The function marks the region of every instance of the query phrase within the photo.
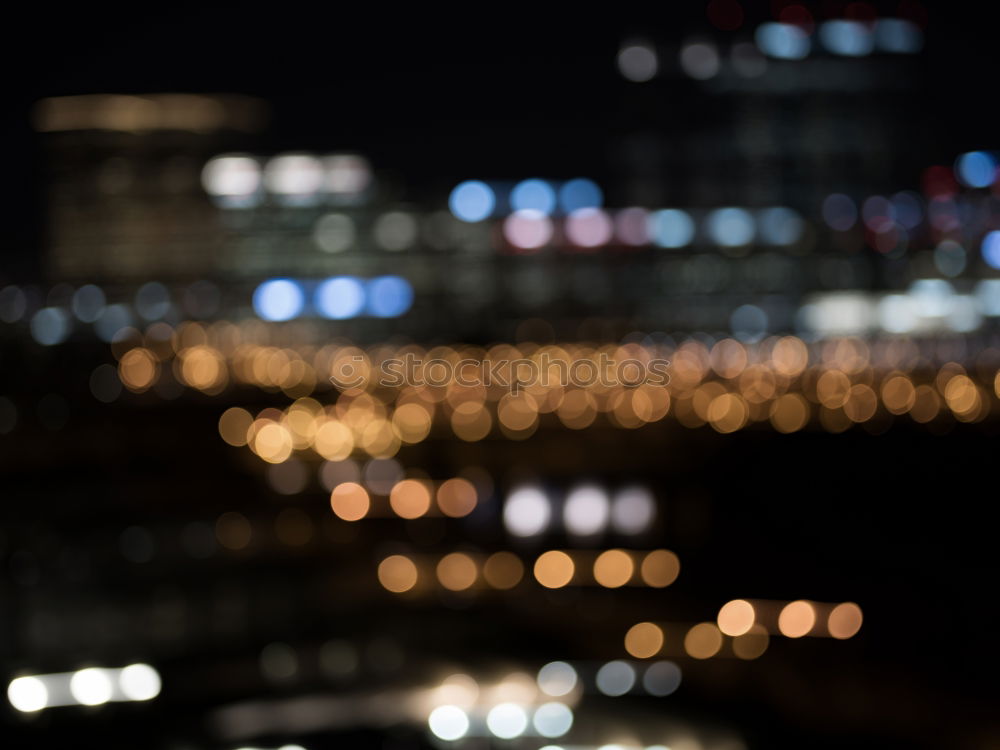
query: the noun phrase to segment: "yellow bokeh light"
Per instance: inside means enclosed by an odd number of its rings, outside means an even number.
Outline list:
[[[206,392],[215,392],[228,382],[228,375],[225,362],[220,353],[208,346],[196,346],[181,350],[177,357],[179,379],[190,386]]]
[[[569,584],[575,574],[575,566],[571,557],[565,552],[554,550],[550,550],[539,556],[534,565],[534,574],[537,581],[546,588],[560,588]]]
[[[775,429],[783,433],[792,433],[802,429],[808,422],[810,414],[809,403],[799,394],[789,393],[781,396],[772,403],[770,409],[770,420]]]
[[[442,482],[437,491],[437,499],[438,507],[444,515],[457,518],[466,516],[474,510],[478,501],[476,487],[469,481],[462,478],[454,478]]]
[[[451,416],[451,427],[455,435],[460,439],[467,442],[473,442],[483,439],[490,433],[493,423],[490,413],[483,404],[477,401],[464,401],[455,408]]]
[[[779,614],[778,623],[779,631],[788,638],[800,638],[810,633],[816,623],[816,609],[810,601],[799,600],[788,603],[784,606]]]
[[[631,627],[626,634],[624,643],[626,651],[633,657],[642,659],[651,658],[660,652],[664,643],[664,634],[661,628],[652,622],[641,622]]]
[[[838,639],[847,639],[853,637],[860,630],[863,620],[863,615],[860,607],[852,602],[846,602],[838,605],[832,609],[828,617],[827,626],[831,636]]]
[[[394,593],[400,593],[411,590],[416,584],[418,579],[418,571],[416,565],[410,558],[403,555],[392,555],[382,560],[379,565],[377,573],[380,584],[387,590]]]
[[[405,479],[393,485],[389,496],[390,506],[397,515],[406,519],[413,519],[421,517],[429,511],[431,504],[431,493],[430,489],[425,481],[414,479]]]
[[[256,430],[253,439],[253,451],[264,460],[270,463],[280,463],[288,459],[293,449],[292,439],[290,433],[283,425],[273,422],[267,422]]]
[[[755,622],[756,613],[752,605],[745,600],[740,599],[727,602],[719,611],[717,621],[720,631],[726,635],[733,636],[739,636],[749,632]]]
[[[767,631],[763,626],[754,624],[745,634],[734,637],[732,643],[733,652],[737,658],[748,660],[759,658],[766,650],[769,644],[770,637]]]
[[[486,561],[483,567],[483,577],[489,585],[496,589],[505,590],[513,588],[522,580],[524,573],[524,566],[519,557],[510,552],[500,551],[490,556]]]
[[[935,419],[939,414],[941,405],[939,396],[932,386],[925,385],[921,385],[916,387],[914,394],[914,403],[909,412],[911,418],[918,423],[928,423]]]
[[[333,512],[340,518],[347,521],[356,521],[365,517],[370,510],[370,501],[368,493],[360,484],[353,482],[343,482],[332,489],[330,502]]]
[[[901,375],[896,375],[884,381],[881,388],[882,400],[886,408],[890,413],[898,415],[906,413],[914,406],[916,399],[916,390],[908,377]]]
[[[455,552],[444,556],[438,563],[436,572],[439,581],[444,588],[453,591],[459,591],[471,588],[475,583],[478,576],[478,570],[475,561],[469,556],[463,553]]]
[[[159,374],[159,364],[153,353],[141,346],[130,350],[121,357],[118,368],[120,381],[129,389],[138,392],[145,391],[155,383]]]
[[[396,408],[392,416],[392,424],[400,440],[407,444],[415,444],[424,440],[429,434],[432,424],[431,413],[427,407],[416,403],[405,403]]]
[[[746,403],[740,395],[725,393],[712,400],[707,409],[707,420],[715,430],[721,433],[731,433],[743,428],[748,423],[749,411]]]
[[[663,549],[649,552],[642,561],[640,571],[643,580],[648,586],[659,588],[668,586],[676,580],[680,571],[680,561],[676,554],[669,550]]]
[[[717,654],[721,649],[723,642],[723,635],[714,623],[704,622],[695,625],[689,629],[684,639],[684,649],[689,656],[696,659],[708,659]]]
[[[354,435],[347,425],[334,419],[323,419],[315,432],[313,444],[315,451],[326,460],[337,461],[347,458],[352,452],[354,448]]]
[[[852,383],[845,373],[839,370],[827,370],[821,375],[816,383],[816,394],[821,404],[829,409],[834,409],[842,407],[847,403]]]
[[[572,429],[584,429],[592,424],[596,418],[597,412],[593,398],[588,391],[581,389],[572,389],[566,391],[562,401],[556,410],[556,414],[565,427]]]
[[[873,389],[866,384],[855,384],[849,390],[847,399],[842,407],[845,414],[852,422],[859,423],[869,421],[875,414],[878,407],[878,399]]]
[[[248,439],[248,432],[253,421],[252,415],[244,409],[237,407],[233,407],[226,410],[219,419],[218,427],[220,435],[227,444],[238,447],[247,445]]]
[[[635,567],[632,557],[628,552],[620,549],[610,549],[601,553],[594,562],[593,573],[595,579],[599,585],[609,588],[617,588],[625,585],[631,580]]]

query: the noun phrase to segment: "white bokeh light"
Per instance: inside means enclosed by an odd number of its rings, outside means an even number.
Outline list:
[[[577,536],[588,536],[596,534],[604,530],[608,523],[610,512],[609,501],[606,491],[594,484],[585,484],[578,486],[571,490],[567,497],[563,510],[563,523],[568,533]]]
[[[456,706],[450,705],[444,705],[436,708],[432,711],[428,719],[428,725],[432,733],[440,739],[451,741],[459,739],[465,736],[469,728],[469,719],[465,712]]]
[[[127,699],[135,701],[144,701],[154,699],[161,691],[161,680],[157,671],[152,667],[146,664],[133,664],[122,669],[118,677],[119,687],[122,693]]]
[[[16,678],[10,682],[7,693],[9,701],[14,708],[21,712],[34,712],[45,708],[48,703],[48,691],[44,683],[36,677],[29,676]]]
[[[511,703],[502,703],[492,708],[487,715],[486,724],[492,734],[501,739],[511,739],[521,736],[528,727],[528,715],[521,706]]]
[[[531,485],[526,485],[516,489],[509,494],[504,505],[503,516],[504,525],[508,532],[516,536],[525,537],[534,536],[543,532],[548,528],[551,518],[551,503],[541,488]]]
[[[73,697],[80,703],[84,705],[94,706],[104,704],[111,699],[113,691],[112,682],[106,670],[98,668],[88,668],[75,672],[70,681],[70,691]]]

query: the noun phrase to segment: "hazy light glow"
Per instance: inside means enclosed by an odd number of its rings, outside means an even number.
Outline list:
[[[677,690],[681,683],[682,675],[681,670],[673,661],[659,661],[649,665],[643,676],[642,685],[646,692],[657,697],[664,697],[671,694]]]
[[[983,279],[975,286],[975,297],[984,315],[993,317],[1000,316],[1000,279]]]
[[[286,321],[294,318],[302,313],[305,303],[305,296],[301,286],[294,280],[281,278],[268,280],[258,286],[253,295],[253,306],[256,313],[260,318],[269,321]]]
[[[716,45],[706,42],[696,42],[683,45],[680,52],[680,65],[687,75],[697,80],[707,80],[717,75],[720,69],[720,59]]]
[[[479,222],[491,216],[496,208],[496,197],[492,188],[484,182],[472,180],[460,183],[452,191],[449,198],[449,208],[452,214],[461,221],[470,222]]]
[[[876,47],[882,51],[898,54],[913,54],[919,52],[923,46],[923,33],[919,26],[910,20],[895,18],[881,18],[876,21],[874,34]]]
[[[338,253],[347,250],[354,244],[356,236],[354,221],[350,216],[342,213],[331,213],[325,215],[318,220],[313,231],[314,240],[323,251],[330,253]]]
[[[97,286],[90,283],[81,287],[74,292],[72,300],[72,307],[74,315],[83,322],[92,323],[98,319],[105,308],[106,300],[103,290]]]
[[[742,340],[753,341],[758,339],[767,333],[769,322],[767,314],[764,310],[754,305],[742,305],[733,312],[730,319],[730,323],[733,335]]]
[[[236,207],[244,207],[256,204],[262,181],[260,164],[254,159],[248,156],[232,155],[230,156],[219,156],[208,161],[203,168],[201,177],[203,186],[207,193],[221,204]]]
[[[393,252],[399,252],[412,246],[417,239],[418,229],[416,220],[412,214],[402,211],[392,211],[379,216],[374,225],[373,232],[375,240],[383,249]]]
[[[648,489],[638,486],[624,488],[617,492],[614,497],[611,508],[611,523],[616,532],[631,535],[639,534],[649,530],[654,519],[656,510],[655,502],[652,495]]]
[[[906,294],[890,294],[883,297],[878,305],[877,312],[879,324],[882,329],[891,333],[910,333],[918,326],[919,309],[916,300]]]
[[[740,42],[732,46],[731,53],[732,67],[739,76],[746,78],[756,78],[767,71],[767,60],[753,43],[747,42]]]
[[[325,180],[324,171],[320,160],[310,155],[302,154],[288,154],[276,156],[267,162],[264,171],[264,184],[268,191],[291,203],[311,202],[312,197],[323,188]]]
[[[508,242],[514,247],[526,250],[536,250],[544,246],[553,238],[553,226],[550,218],[542,212],[534,209],[522,209],[514,212],[503,221],[503,233]]]
[[[858,216],[857,208],[853,200],[846,195],[835,193],[827,196],[822,205],[822,215],[826,223],[833,229],[839,231],[846,231],[853,227],[857,220]]]
[[[325,174],[322,183],[325,191],[336,197],[353,197],[365,191],[372,182],[372,172],[369,162],[362,156],[355,154],[335,154],[323,158],[322,165]]]
[[[71,323],[69,315],[62,308],[52,307],[45,307],[35,313],[30,322],[30,329],[32,337],[40,344],[47,346],[59,344],[66,340],[71,330]]]
[[[604,210],[597,208],[582,208],[573,211],[566,217],[565,228],[566,235],[572,243],[581,247],[592,248],[607,244],[612,237],[613,227],[611,220]]]
[[[625,245],[638,246],[648,244],[650,240],[648,210],[639,207],[625,208],[617,214],[614,221],[616,237]]]
[[[762,210],[758,216],[758,224],[761,237],[763,241],[771,245],[786,246],[795,244],[802,236],[804,229],[804,223],[800,216],[792,209],[785,207],[774,207]]]
[[[596,683],[598,688],[603,694],[614,697],[620,696],[629,692],[634,686],[636,679],[635,669],[627,662],[618,660],[609,662],[603,665],[599,670],[596,677]]]
[[[644,43],[637,43],[622,47],[618,54],[617,63],[621,75],[628,80],[634,82],[646,82],[652,79],[657,75],[659,66],[657,53],[653,47]]]

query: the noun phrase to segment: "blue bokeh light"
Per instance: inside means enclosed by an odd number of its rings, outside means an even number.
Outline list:
[[[367,305],[366,309],[369,314],[375,317],[384,318],[398,317],[408,311],[412,304],[414,296],[412,287],[407,280],[399,276],[387,275],[372,279],[368,282],[366,291]]]
[[[305,296],[301,285],[290,279],[280,278],[265,281],[256,288],[253,295],[253,306],[256,313],[262,319],[275,322],[289,320],[301,314],[305,304]]]
[[[688,213],[680,209],[663,209],[655,212],[649,218],[649,234],[656,245],[663,248],[680,248],[690,244],[696,231],[694,222]]]
[[[603,204],[603,194],[599,186],[591,180],[584,178],[575,178],[564,183],[559,189],[559,204],[562,211],[567,214],[583,208],[600,208]]]
[[[955,165],[955,173],[957,177],[964,185],[974,188],[982,188],[990,186],[994,181],[997,175],[997,160],[992,154],[982,151],[975,151],[962,154],[957,159]]]
[[[875,43],[880,50],[891,53],[900,54],[911,54],[919,52],[923,46],[923,33],[919,26],[910,20],[897,18],[882,18],[877,21],[875,27]]]
[[[366,296],[364,283],[358,278],[347,276],[330,277],[321,283],[316,290],[314,298],[315,307],[321,316],[335,320],[341,320],[355,317],[364,310]]]
[[[991,268],[1000,270],[1000,230],[995,230],[986,234],[982,242],[981,251],[984,260]]]
[[[810,38],[799,26],[792,24],[769,22],[759,26],[755,33],[755,41],[761,52],[768,56],[779,59],[796,60],[804,59],[810,52]]]
[[[822,22],[819,31],[820,39],[825,47],[834,54],[844,56],[859,57],[871,54],[874,47],[874,36],[866,25],[857,21],[839,19]]]
[[[707,228],[709,236],[718,245],[728,247],[736,247],[748,244],[754,239],[756,231],[754,221],[749,212],[741,208],[727,207],[712,211],[707,218]]]
[[[491,216],[496,208],[496,197],[493,189],[484,182],[473,180],[460,183],[452,191],[449,198],[449,209],[456,218],[466,222],[479,222]]]
[[[546,181],[539,179],[527,179],[517,184],[513,189],[510,196],[510,203],[513,211],[524,210],[534,210],[550,216],[556,208],[556,194],[554,188]]]

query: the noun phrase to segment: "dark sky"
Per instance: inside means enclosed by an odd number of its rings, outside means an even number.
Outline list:
[[[8,162],[3,182],[9,214],[4,277],[32,274],[42,224],[39,144],[27,121],[32,103],[45,96],[105,92],[141,93],[162,91],[239,92],[265,97],[272,103],[273,118],[267,148],[358,149],[370,155],[378,168],[396,170],[408,186],[439,185],[472,174],[495,176],[599,174],[607,159],[607,140],[633,126],[621,104],[628,85],[618,75],[613,60],[620,41],[637,33],[666,46],[696,31],[711,32],[702,2],[663,3],[655,11],[595,10],[572,4],[561,12],[525,7],[469,5],[429,14],[417,8],[347,12],[340,3],[323,9],[282,5],[177,9],[174,5],[140,13],[91,12],[92,7],[21,9],[8,14],[1,54],[7,80],[3,135]],[[998,11],[978,4],[930,4],[923,96],[935,144],[945,153],[994,145],[985,141],[995,132],[989,112],[995,58],[992,44]],[[769,2],[748,3],[743,34],[771,14]],[[682,113],[684,87],[670,93]],[[893,15],[896,3],[877,4],[882,15]],[[820,3],[805,3],[820,15]]]

